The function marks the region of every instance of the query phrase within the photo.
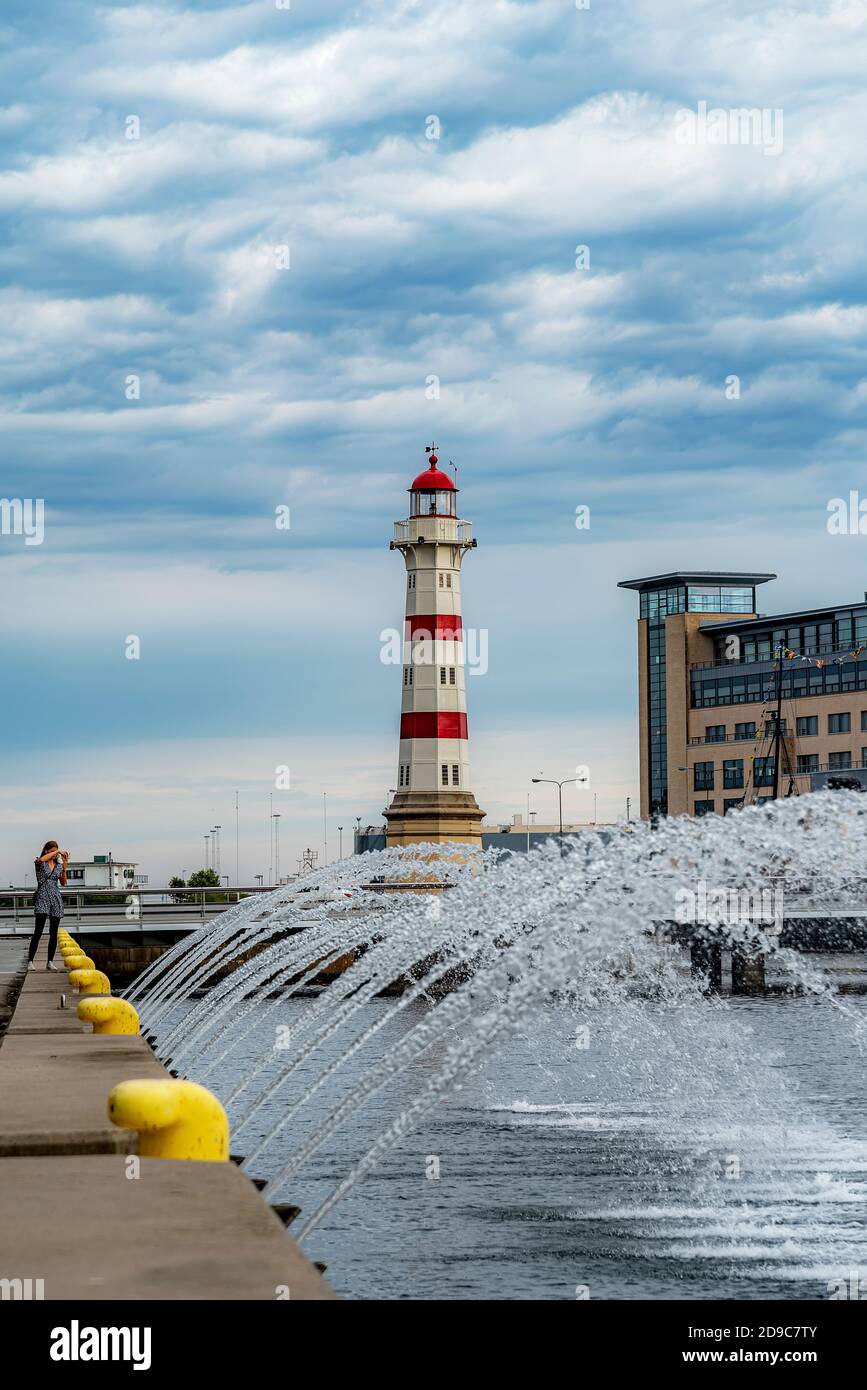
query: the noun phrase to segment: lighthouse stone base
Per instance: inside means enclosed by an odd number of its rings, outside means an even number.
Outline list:
[[[454,842],[472,844],[480,849],[482,844],[481,825],[485,812],[480,809],[472,793],[462,792],[423,792],[410,790],[395,794],[391,804],[384,814],[388,824],[387,843],[388,847],[431,842],[436,843]]]

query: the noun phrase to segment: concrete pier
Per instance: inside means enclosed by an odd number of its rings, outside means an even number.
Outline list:
[[[25,973],[27,940],[0,942],[0,1029],[6,1027],[0,1048],[0,1281],[41,1280],[46,1300],[328,1300],[336,1296],[295,1244],[249,1178],[232,1162],[182,1161],[138,1156],[138,1134],[117,1127],[108,1120],[107,1099],[116,1083],[133,1079],[165,1079],[168,1074],[141,1036],[99,1036],[79,1020],[66,971],[47,972],[44,941],[37,955],[37,971]]]

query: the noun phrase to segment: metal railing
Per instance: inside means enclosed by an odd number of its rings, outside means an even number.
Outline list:
[[[273,891],[271,887],[257,885],[225,888],[214,886],[187,888],[137,888],[125,889],[69,887],[59,889],[64,902],[65,919],[78,922],[123,919],[123,930],[143,930],[160,925],[169,926],[175,921],[206,921],[246,897]],[[0,889],[0,927],[32,923],[34,886]]]
[[[690,663],[690,671],[707,669],[734,669],[750,666],[769,666],[777,661],[773,651],[769,654],[758,656],[749,660],[739,657],[702,662]],[[849,656],[853,660],[860,659],[851,657],[852,650],[858,643],[842,645],[836,644],[812,647],[795,652],[794,663],[802,656],[813,657]]]
[[[409,540],[409,529],[412,522],[423,523],[433,523],[448,522],[455,523],[457,543],[469,545],[473,538],[472,522],[443,515],[432,516],[421,516],[394,522],[394,542],[398,544],[406,544]],[[435,535],[429,538],[429,543],[435,543],[439,538]]]

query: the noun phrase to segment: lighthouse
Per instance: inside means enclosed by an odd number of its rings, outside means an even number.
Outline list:
[[[409,489],[409,517],[395,523],[395,533],[389,547],[402,553],[406,567],[405,634],[403,647],[401,715],[397,775],[393,799],[385,814],[388,825],[387,844],[400,845],[423,842],[463,842],[481,847],[481,823],[483,816],[470,787],[464,640],[460,580],[463,557],[476,546],[471,523],[457,518],[457,489],[450,477],[439,469],[435,445],[428,447],[428,467],[416,477]]]

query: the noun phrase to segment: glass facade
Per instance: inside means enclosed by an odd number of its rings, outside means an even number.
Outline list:
[[[648,738],[650,809],[651,817],[668,814],[666,721],[667,717],[666,683],[665,624],[668,615],[688,612],[709,613],[751,613],[755,611],[755,591],[752,585],[722,585],[682,582],[640,592],[640,618],[647,620],[648,707],[649,719]],[[726,737],[724,732],[713,737],[709,734],[708,742]]]
[[[762,630],[757,622],[753,631],[737,634],[741,643],[739,654],[733,659],[726,647],[726,636],[714,637],[715,660],[721,662],[734,660],[736,664],[748,664],[771,660],[775,652],[782,647],[801,655],[825,655],[835,652],[843,652],[867,641],[867,606],[859,606],[851,609],[816,615],[810,619],[784,626],[770,626]]]
[[[754,613],[754,589],[750,586],[727,587],[718,585],[689,584],[688,589],[688,611],[693,612],[728,613]]]
[[[774,698],[776,690],[776,672],[736,673],[736,668],[726,675],[714,668],[701,668],[691,673],[691,699],[693,708],[709,708],[724,705],[763,702]],[[783,668],[782,700],[839,693],[843,691],[867,690],[867,659],[817,667],[791,665]]]

